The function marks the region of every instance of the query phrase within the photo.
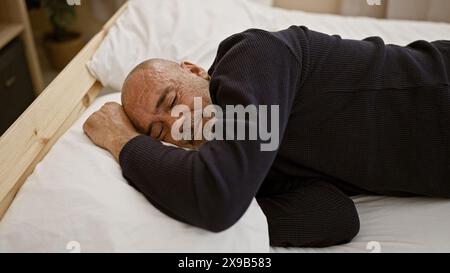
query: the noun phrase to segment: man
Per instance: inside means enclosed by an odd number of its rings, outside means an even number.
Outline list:
[[[353,202],[348,196],[359,194],[378,194],[396,196],[423,196],[450,197],[450,95],[449,86],[450,41],[432,42],[419,41],[404,47],[384,44],[380,38],[371,38],[361,41],[347,40],[312,31],[304,27],[293,26],[288,29],[274,33],[253,29],[231,36],[220,44],[217,56],[208,73],[192,63],[184,62],[180,64],[156,59],[145,62],[132,71],[124,84],[122,106],[111,102],[89,118],[84,127],[86,133],[98,145],[110,151],[121,164],[125,178],[154,205],[173,218],[217,233],[233,225],[247,209],[252,199],[256,197],[268,220],[270,240],[273,246],[306,246],[322,247],[349,242],[359,233],[359,219]],[[194,97],[201,97],[204,105],[214,104],[224,108],[228,105],[279,106],[278,127],[281,143],[275,151],[261,151],[262,140],[175,141],[172,128],[180,117],[172,117],[171,110],[178,105],[186,105],[193,111]],[[159,140],[198,150],[188,151],[162,145]]]

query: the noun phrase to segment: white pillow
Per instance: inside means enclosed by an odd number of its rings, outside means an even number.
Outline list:
[[[384,20],[317,14],[281,9],[255,3],[263,0],[206,0],[130,0],[129,7],[118,20],[88,65],[91,72],[104,86],[111,87],[116,90],[121,90],[124,79],[134,66],[147,59],[156,57],[170,59],[176,61],[188,60],[198,64],[207,70],[212,64],[220,42],[231,35],[252,28],[260,28],[272,31],[284,29],[292,25],[304,25],[314,30],[330,34],[340,34],[343,38],[356,39],[361,39],[371,36],[381,36],[386,42],[404,45],[415,40],[423,39],[428,40],[449,39],[450,24],[443,24],[419,22]]]
[[[59,140],[25,183],[4,218],[0,223],[0,252],[68,252],[67,246],[80,246],[82,252],[118,251],[125,252],[269,252],[269,242],[266,218],[255,201],[238,223],[228,230],[219,234],[211,233],[171,219],[152,206],[140,193],[127,184],[122,176],[120,167],[109,153],[95,146],[82,131],[82,125],[89,115],[109,101],[120,101],[120,93],[115,93],[96,100],[79,121]]]
[[[209,68],[213,61],[220,42],[231,35],[253,27],[263,27],[267,26],[266,16],[259,16],[272,8],[251,1],[235,0],[188,0],[130,0],[128,8],[111,29],[104,41],[88,65],[91,72],[104,86],[111,87],[116,90],[121,90],[124,80],[133,67],[145,60],[152,58],[165,58],[179,62],[184,60],[188,60],[197,63],[205,69]]]

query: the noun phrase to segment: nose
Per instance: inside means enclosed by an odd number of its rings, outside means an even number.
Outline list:
[[[179,117],[173,117],[169,114],[161,118],[161,120],[170,130],[172,126],[175,122],[176,122],[181,118],[182,118],[184,119],[184,115]]]
[[[169,143],[171,139],[178,142],[172,142],[172,143],[177,145],[184,144],[190,144],[193,139],[193,135],[194,135],[193,129],[190,123],[190,120],[188,115],[183,115],[178,118],[174,118],[173,122],[172,122],[170,128],[169,126],[170,138],[168,138]]]

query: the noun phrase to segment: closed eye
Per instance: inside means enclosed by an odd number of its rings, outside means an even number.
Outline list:
[[[163,132],[163,128],[161,126],[161,129],[157,137],[155,138],[159,140],[160,140],[160,138]]]
[[[173,109],[176,104],[177,98],[178,97],[174,96],[173,100],[170,106],[170,109]]]
[[[146,135],[148,135],[155,139],[159,139],[162,135],[163,133],[163,127],[161,123],[159,122],[155,122],[157,123],[152,123],[149,127],[148,134]]]

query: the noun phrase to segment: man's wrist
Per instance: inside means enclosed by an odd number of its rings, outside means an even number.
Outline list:
[[[125,136],[125,135],[114,137],[116,138],[112,141],[111,146],[109,150],[116,160],[118,161],[119,159],[120,154],[125,145],[130,141],[140,135],[137,133],[132,133],[130,134]]]

